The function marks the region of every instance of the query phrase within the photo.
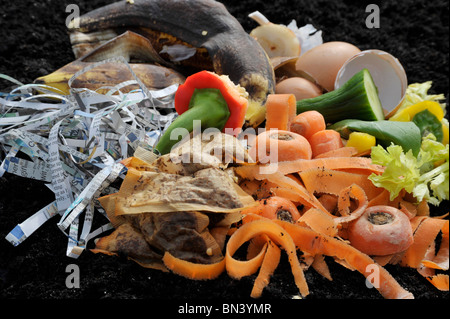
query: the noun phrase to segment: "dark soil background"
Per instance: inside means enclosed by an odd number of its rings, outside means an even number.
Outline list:
[[[7,299],[170,299],[179,303],[186,299],[218,301],[235,300],[250,300],[249,296],[255,276],[244,278],[239,281],[231,279],[224,274],[214,281],[193,281],[171,274],[145,269],[124,258],[95,255],[88,251],[84,252],[78,260],[65,257],[67,240],[64,234],[57,228],[55,219],[49,221],[18,247],[14,247],[3,238],[17,225],[53,200],[53,194],[41,183],[7,174],[0,181],[0,298]],[[273,22],[287,24],[294,18],[299,26],[310,23],[323,32],[324,41],[338,40],[353,43],[361,49],[382,49],[396,56],[404,66],[410,83],[433,80],[432,93],[445,93],[448,100],[449,20],[449,0],[365,1],[295,0],[297,1],[235,0],[222,1],[248,32],[257,24],[246,15],[258,9]],[[81,14],[113,1],[99,0],[92,1],[70,0],[10,1],[0,0],[0,72],[13,77],[24,83],[30,83],[37,77],[47,74],[73,60],[73,56],[65,26],[66,6],[71,3],[78,4]],[[366,288],[364,279],[359,273],[350,271],[329,260],[330,271],[334,280],[330,282],[310,269],[306,274],[311,293],[306,299],[381,299],[379,293],[374,289]],[[448,300],[449,294],[436,289],[414,270],[387,266],[392,275],[419,300]],[[298,293],[287,260],[283,260],[259,301],[287,300]],[[366,15],[365,8],[368,3],[377,3],[380,8],[381,23],[379,29],[368,29],[365,24]],[[66,287],[66,267],[71,264],[79,265],[80,272],[80,289],[70,289]],[[434,210],[441,214],[449,210],[447,205]],[[11,84],[0,80],[0,89]],[[167,311],[175,313],[177,308],[173,307]]]

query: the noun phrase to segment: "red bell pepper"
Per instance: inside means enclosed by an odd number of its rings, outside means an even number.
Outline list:
[[[156,150],[163,154],[170,152],[171,147],[184,137],[174,139],[170,138],[171,132],[176,128],[183,127],[192,133],[194,120],[200,120],[202,129],[214,127],[236,136],[240,133],[245,120],[245,116],[248,102],[245,89],[236,85],[226,76],[220,76],[215,73],[208,71],[201,71],[188,77],[184,83],[180,85],[175,95],[175,109],[179,115],[169,127],[163,135],[157,145]]]

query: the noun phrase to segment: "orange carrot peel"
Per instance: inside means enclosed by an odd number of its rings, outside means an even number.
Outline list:
[[[168,269],[177,274],[190,279],[199,280],[203,280],[214,279],[218,277],[225,269],[225,259],[213,264],[203,264],[190,262],[176,257],[166,251],[162,259],[164,264]]]
[[[248,261],[242,261],[232,258],[236,251],[247,241],[259,235],[265,235],[269,238],[268,245],[270,246],[270,241],[273,241],[282,247],[288,255],[295,282],[302,296],[305,296],[309,294],[308,286],[296,252],[296,247],[292,239],[282,227],[270,220],[253,214],[261,219],[250,222],[244,224],[231,236],[227,245],[225,257],[226,263],[226,268],[229,275],[234,278],[240,278],[244,276],[252,275],[262,263],[267,259],[266,263],[271,263],[275,257],[275,253],[270,253],[271,255],[267,256],[267,252],[260,250],[265,253],[256,257]],[[272,265],[268,268],[273,269]],[[267,258],[264,258],[265,254]]]
[[[250,214],[243,217],[250,219],[232,235],[227,246],[226,258],[226,268],[229,275],[235,278],[240,278],[245,275],[249,275],[254,274],[257,270],[257,266],[262,264],[265,258],[260,254],[248,261],[237,260],[232,257],[239,247],[249,240],[257,236],[265,235],[272,241],[281,246],[288,254],[295,281],[301,295],[304,297],[308,295],[309,289],[305,280],[303,270],[300,266],[296,251],[298,249],[305,253],[315,256],[330,256],[344,260],[352,267],[357,270],[366,277],[370,276],[369,266],[377,266],[379,277],[379,285],[377,289],[385,298],[394,299],[408,299],[413,298],[412,294],[404,289],[399,284],[383,267],[379,265],[370,257],[343,241],[302,226],[279,220],[270,220],[257,215]],[[267,250],[261,250],[265,255]],[[273,261],[274,258],[267,259]],[[266,245],[263,249],[267,249]]]
[[[236,167],[235,172],[243,178],[254,179],[269,172],[277,171],[279,173],[284,175],[301,172],[310,169],[317,168],[330,169],[344,171],[359,172],[381,174],[384,172],[384,167],[379,165],[373,164],[372,163],[370,158],[360,157],[329,157],[327,158],[319,158],[308,160],[301,159],[290,161],[285,161],[266,165],[262,164],[248,165]]]
[[[417,216],[412,219],[413,234],[414,242],[406,251],[400,261],[400,265],[406,267],[416,268],[420,274],[424,276],[428,281],[438,289],[444,291],[449,291],[449,279],[448,274],[436,273],[436,270],[440,270],[447,271],[449,267],[449,220],[424,216]],[[435,253],[435,240],[440,232],[442,235],[439,251]]]
[[[366,277],[370,275],[370,266],[377,266],[379,277],[379,287],[375,286],[382,296],[388,299],[409,299],[414,298],[412,294],[404,289],[383,267],[379,265],[370,257],[343,241],[314,231],[310,229],[280,221],[274,221],[285,229],[292,238],[297,248],[305,252],[315,255],[322,255],[335,257],[346,261],[350,266],[358,271]]]

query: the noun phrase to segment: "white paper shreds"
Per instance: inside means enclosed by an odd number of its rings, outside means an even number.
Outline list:
[[[161,90],[155,91],[148,90],[136,76],[123,58],[118,57],[93,64],[75,74],[69,81],[69,87],[76,77],[104,63],[124,63],[130,71],[130,80],[109,88],[108,93],[102,94],[86,89],[70,89],[71,95],[55,94],[55,89],[44,85],[34,84],[24,84],[6,75],[0,74],[0,78],[8,81],[17,87],[6,92],[0,92],[0,145],[1,149],[0,178],[7,172],[27,178],[43,181],[55,195],[55,199],[24,221],[13,228],[5,238],[16,247],[53,216],[59,216],[58,227],[68,236],[67,255],[76,259],[85,248],[89,240],[112,228],[103,210],[95,199],[116,190],[110,186],[116,180],[124,177],[126,169],[120,162],[124,159],[133,155],[137,148],[151,150],[164,130],[176,116],[173,99],[178,86],[173,85]],[[97,214],[106,221],[100,228],[92,230],[93,220]],[[140,89],[124,93],[122,89],[131,84],[138,84]]]

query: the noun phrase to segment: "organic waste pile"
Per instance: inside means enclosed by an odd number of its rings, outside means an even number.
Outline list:
[[[442,298],[448,295],[448,268],[449,130],[446,96],[448,81],[437,87],[445,89],[434,93],[436,80],[415,70],[412,82],[401,56],[376,43],[363,45],[338,34],[329,41],[312,16],[307,22],[271,13],[267,5],[239,5],[212,1],[136,1],[91,5],[81,17],[66,21],[73,58],[40,74],[28,82],[0,69],[3,83],[7,83],[0,96],[0,126],[2,193],[11,195],[2,200],[2,228],[5,238],[1,251],[0,282],[4,297],[79,298],[91,297],[134,298],[239,297],[248,298]],[[77,264],[82,270],[81,289],[69,289],[65,280],[67,264]],[[21,270],[29,264],[49,281],[29,282],[29,276],[21,277]]]

